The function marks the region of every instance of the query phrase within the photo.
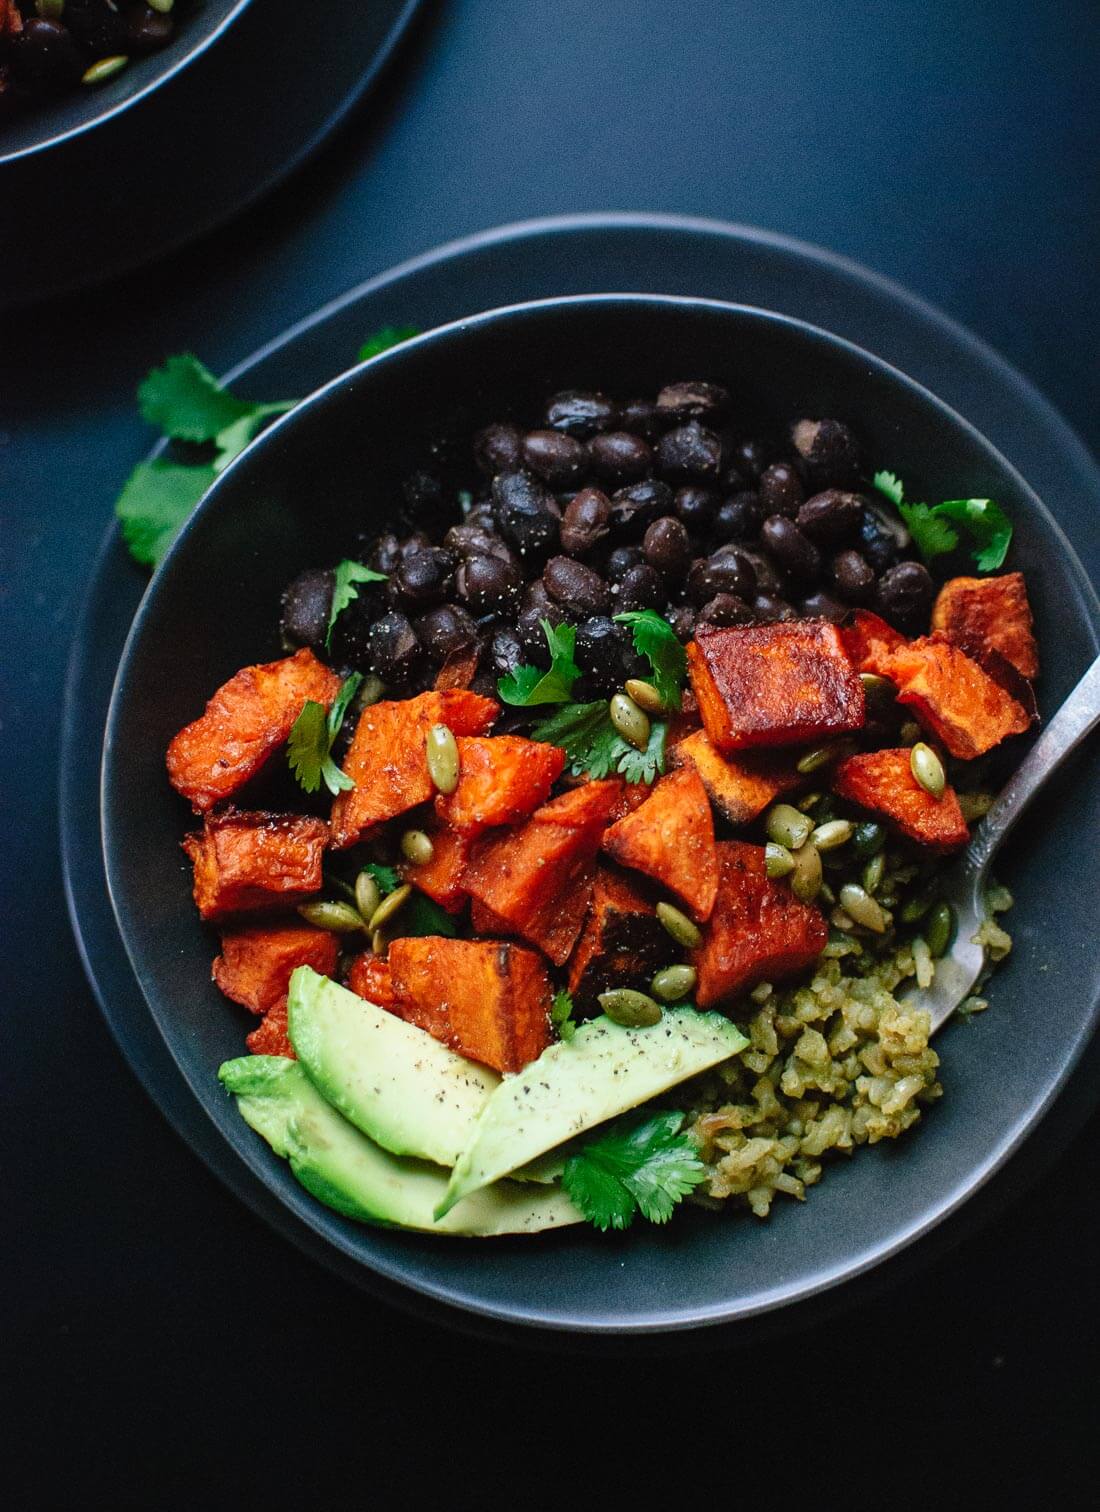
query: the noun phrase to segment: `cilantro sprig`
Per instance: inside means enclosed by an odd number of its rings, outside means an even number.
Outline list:
[[[880,471],[874,475],[874,486],[895,504],[925,562],[955,550],[961,538],[955,524],[961,526],[971,542],[973,558],[980,572],[992,572],[1000,568],[1005,560],[1013,532],[1012,524],[998,504],[990,499],[953,499],[934,504],[905,501],[902,481],[892,472]]]
[[[589,703],[569,703],[532,728],[531,738],[555,745],[565,750],[570,771],[575,775],[586,775],[597,780],[616,772],[631,783],[644,782],[651,784],[665,771],[666,755],[667,723],[654,720],[646,750],[641,753],[618,734],[611,722],[607,702],[600,700]]]
[[[342,559],[335,569],[333,594],[330,609],[325,640],[326,649],[331,649],[333,632],[338,617],[358,595],[358,584],[386,580],[386,574],[377,572],[354,560]]]
[[[624,1116],[566,1160],[562,1177],[563,1187],[587,1220],[602,1231],[628,1229],[638,1212],[651,1223],[666,1223],[679,1202],[705,1179],[705,1169],[694,1140],[682,1131],[686,1115],[678,1110],[650,1113],[643,1111]]]
[[[398,327],[387,326],[372,334],[361,346],[358,353],[358,361],[363,362],[421,333],[416,326],[407,325]]]
[[[547,619],[541,619],[540,623],[550,651],[551,665],[548,671],[523,663],[497,681],[498,692],[502,700],[512,706],[526,707],[550,703],[564,703],[569,700],[574,684],[581,674],[574,658],[576,627],[567,623],[554,628]]]
[[[654,685],[664,707],[673,712],[681,707],[681,692],[687,673],[686,653],[672,626],[652,609],[620,613],[614,617],[616,622],[630,627],[635,651],[649,661]]]
[[[308,793],[317,792],[323,779],[333,797],[354,787],[354,781],[337,767],[331,756],[332,746],[341,727],[348,708],[362,681],[362,673],[355,672],[345,679],[327,715],[323,705],[313,700],[306,700],[290,732],[287,750],[288,762],[301,787]]]
[[[572,997],[568,991],[561,989],[554,996],[550,1016],[551,1022],[557,1029],[561,1040],[568,1042],[573,1039],[577,1027],[573,1018],[574,1006]]]

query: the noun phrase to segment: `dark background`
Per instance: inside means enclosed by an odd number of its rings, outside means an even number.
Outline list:
[[[886,1293],[794,1333],[657,1358],[549,1354],[530,1339],[477,1340],[375,1305],[305,1260],[228,1195],[162,1121],[114,1048],[83,979],[64,913],[55,831],[56,741],[64,661],[87,573],[120,482],[148,440],[132,406],[136,381],[168,351],[191,347],[217,372],[354,282],[439,242],[498,222],[573,209],[663,209],[754,223],[830,246],[898,279],[975,329],[1041,386],[1095,448],[1100,438],[1099,110],[1100,10],[1093,0],[884,0],[455,0],[427,6],[380,89],[316,161],[235,226],[126,281],[8,321],[0,333],[0,604],[5,1006],[0,1037],[3,1357],[2,1462],[18,1507],[141,1507],[357,1504],[549,1507],[633,1502],[648,1490],[745,1503],[803,1494],[833,1505],[1094,1504],[1097,1345],[1095,1119],[1051,1173],[980,1235]],[[1097,537],[1075,543],[1096,569]]]

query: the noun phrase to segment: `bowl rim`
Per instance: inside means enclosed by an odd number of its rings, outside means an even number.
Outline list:
[[[100,827],[108,894],[125,950],[156,1027],[183,1078],[202,1107],[202,1094],[160,1023],[145,988],[146,975],[125,928],[110,837],[110,764],[126,675],[151,609],[157,579],[177,554],[177,547],[221,497],[223,481],[241,467],[281,429],[338,400],[365,369],[404,360],[410,352],[469,330],[536,312],[575,306],[612,305],[673,307],[733,313],[796,331],[813,342],[840,349],[913,394],[978,443],[1045,521],[1077,582],[1095,643],[1100,639],[1100,597],[1058,521],[1021,473],[973,424],[925,386],[889,362],[848,339],[798,317],[734,301],[664,293],[608,292],[546,297],[498,306],[441,324],[347,369],[320,385],[252,441],[217,478],[186,521],[144,593],[127,634],[111,689],[100,770]],[[691,1313],[643,1312],[627,1318],[571,1320],[540,1315],[537,1306],[500,1305],[470,1297],[446,1284],[407,1276],[361,1253],[342,1232],[323,1227],[323,1209],[303,1190],[281,1191],[271,1182],[267,1148],[233,1149],[273,1195],[350,1260],[407,1289],[476,1316],[557,1333],[581,1333],[608,1337],[680,1332],[748,1320],[817,1297],[874,1269],[936,1228],[988,1183],[1032,1132],[1058,1096],[1100,1021],[1100,996],[1081,1017],[1057,1076],[1030,1102],[992,1152],[931,1207],[897,1233],[891,1242],[868,1246],[846,1261],[746,1299],[694,1308]],[[445,1236],[417,1236],[430,1243]]]
[[[7,164],[26,160],[85,134],[122,114],[178,75],[202,55],[235,23],[250,4],[252,0],[236,0],[230,9],[210,30],[197,37],[190,46],[180,49],[178,56],[173,56],[175,49],[170,49],[163,70],[158,69],[149,80],[127,97],[104,109],[80,124],[63,129],[10,151],[4,151],[0,137],[0,168]]]

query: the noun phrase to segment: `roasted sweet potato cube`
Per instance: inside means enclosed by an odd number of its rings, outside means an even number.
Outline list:
[[[434,807],[442,820],[455,829],[475,836],[488,828],[519,822],[545,801],[564,764],[565,753],[556,746],[504,734],[496,737],[458,737],[460,769],[459,783],[453,794],[437,796]]]
[[[724,756],[716,750],[705,731],[699,730],[674,746],[670,752],[670,762],[676,768],[691,766],[698,774],[711,801],[732,825],[749,824],[779,795],[799,785],[801,781],[793,760],[766,752],[744,752],[734,756]]]
[[[821,619],[719,628],[702,625],[687,649],[689,674],[706,731],[716,749],[726,752],[754,746],[776,746],[803,743],[858,729],[865,721],[864,690],[845,650],[836,626]]]
[[[621,865],[645,873],[686,904],[696,919],[702,921],[710,917],[718,884],[718,864],[712,815],[706,790],[696,769],[690,764],[659,779],[647,801],[606,830],[602,848]]]
[[[969,840],[969,832],[954,791],[949,785],[938,799],[918,783],[912,773],[909,748],[879,750],[855,755],[839,763],[833,777],[833,790],[840,796],[886,818],[905,836],[927,847],[944,852],[958,848]]]
[[[885,658],[905,643],[906,637],[872,611],[857,609],[840,630],[841,640],[855,670],[882,676],[881,665]]]
[[[780,981],[800,974],[815,962],[828,941],[828,928],[817,907],[797,901],[786,884],[766,877],[764,848],[735,842],[725,842],[718,845],[721,875],[715,906],[700,947],[691,954],[697,974],[695,1000],[700,1009],[724,1004],[763,981]]]
[[[991,749],[1008,736],[1025,732],[1031,723],[1027,710],[990,676],[972,657],[939,635],[919,638],[896,649],[883,661],[884,673],[898,687],[897,702],[911,706],[918,720],[937,737],[954,757],[971,760]]]
[[[188,835],[181,844],[194,865],[194,896],[201,916],[208,920],[251,911],[289,906],[319,891],[322,885],[322,856],[328,839],[328,826],[320,819],[297,815],[231,810],[205,817],[203,832]]]
[[[569,962],[568,988],[578,1008],[595,1009],[598,993],[620,986],[642,987],[676,948],[657,919],[654,905],[634,880],[606,866],[598,867],[589,912]]]
[[[253,1055],[270,1055],[296,1059],[296,1054],[289,1038],[287,997],[283,996],[269,1008],[259,1025],[246,1036],[246,1044]]]
[[[307,700],[329,708],[341,686],[341,678],[322,663],[305,647],[289,657],[266,664],[245,667],[215,692],[202,716],[179,731],[168,746],[167,765],[171,784],[201,813],[234,794],[259,771],[272,753],[286,741],[291,729]]]
[[[482,938],[500,938],[509,936],[516,932],[508,923],[497,915],[486,905],[476,898],[472,898],[470,916],[472,930],[475,935]]]
[[[449,912],[458,913],[464,905],[467,895],[463,880],[464,873],[469,861],[473,842],[472,835],[462,833],[445,824],[437,822],[427,829],[433,848],[431,860],[421,865],[406,861],[401,864],[400,871],[403,879],[412,883]]]
[[[462,1054],[505,1073],[518,1072],[551,1043],[549,1011],[553,997],[545,965],[535,952],[510,942],[461,940],[438,937],[396,939],[390,946],[389,963],[400,1015]]]
[[[1027,680],[1036,677],[1039,669],[1038,652],[1033,630],[1033,622],[1023,574],[1018,571],[987,578],[957,577],[949,580],[940,590],[933,609],[931,628],[980,661],[984,651],[991,650],[999,654]]]
[[[589,831],[601,832],[610,814],[619,800],[624,786],[622,779],[617,777],[587,782],[568,790],[538,808],[530,817],[536,824],[551,824]]]
[[[214,981],[226,996],[258,1014],[266,1013],[277,1001],[288,993],[290,976],[298,966],[308,965],[321,975],[331,975],[336,969],[339,951],[338,941],[333,933],[301,923],[235,929],[221,934],[221,953],[214,962],[212,972]]]
[[[486,734],[499,710],[498,703],[465,690],[428,692],[407,700],[379,702],[366,708],[361,715],[342,769],[356,785],[335,798],[331,816],[333,848],[345,848],[357,842],[374,826],[428,800],[436,793],[427,768],[426,739],[430,727],[438,722],[448,726],[456,736]]]
[[[366,1000],[386,1009],[394,1009],[396,1001],[389,962],[369,951],[356,956],[349,969],[347,984],[350,990]]]

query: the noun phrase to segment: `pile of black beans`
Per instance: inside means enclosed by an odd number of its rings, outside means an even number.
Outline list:
[[[83,84],[99,83],[121,70],[132,57],[149,54],[167,45],[175,35],[177,10],[185,6],[187,0],[155,0],[151,6],[142,0],[0,0],[0,121]]]
[[[622,611],[652,609],[663,615],[686,642],[700,622],[725,626],[812,617],[839,621],[855,606],[869,606],[907,634],[926,629],[935,590],[932,577],[912,555],[908,536],[888,502],[869,492],[861,450],[849,426],[835,419],[799,419],[778,439],[744,430],[727,389],[710,382],[677,382],[662,389],[655,399],[614,400],[601,393],[565,391],[550,398],[533,430],[503,420],[474,435],[464,488],[429,468],[406,481],[403,516],[408,531],[361,538],[359,559],[388,578],[365,587],[338,619],[330,653],[323,648],[333,587],[333,569],[306,570],[284,592],[282,628],[288,646],[309,645],[334,663],[376,674],[387,687],[410,693],[429,687],[448,655],[477,648],[476,690],[492,693],[498,678],[522,662],[547,667],[550,655],[540,621],[577,626],[575,658],[582,671],[575,698],[605,697],[646,669],[633,652],[630,634],[612,618]]]

